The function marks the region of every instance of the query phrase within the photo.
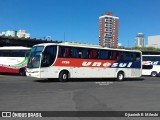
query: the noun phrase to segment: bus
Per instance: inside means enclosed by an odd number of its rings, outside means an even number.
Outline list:
[[[160,55],[142,55],[143,62],[142,65],[143,65],[142,70],[142,75],[146,75],[150,76],[155,77],[160,75]]]
[[[0,47],[0,73],[14,73],[16,74],[25,75],[25,70],[27,63],[29,53],[31,48],[19,46],[3,46],[5,47]]]
[[[152,50],[148,51],[144,50],[146,51],[142,51],[142,55],[160,55],[160,51],[154,51]]]
[[[66,81],[70,78],[115,78],[120,81],[126,78],[140,77],[141,76],[142,64],[142,55],[141,51],[135,50],[131,50],[117,49],[111,48],[101,47],[97,45],[92,45],[73,43],[43,43],[45,44],[40,44],[33,46],[32,50],[31,50],[26,70],[26,75],[31,77],[42,78],[59,78],[59,81],[63,81],[62,82]]]

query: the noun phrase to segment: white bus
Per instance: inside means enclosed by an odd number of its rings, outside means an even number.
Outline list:
[[[26,75],[29,76],[39,78],[59,78],[60,81],[66,81],[70,78],[117,78],[117,80],[124,80],[122,79],[127,78],[140,77],[141,75],[142,65],[141,52],[136,50],[128,50],[120,49],[106,48],[98,46],[82,44],[68,43],[46,43],[42,44],[39,44],[34,46],[31,51],[26,70]]]
[[[142,55],[143,61],[142,75],[148,75],[154,77],[158,76],[160,73],[160,55]]]
[[[25,68],[27,64],[28,57],[30,50],[31,49],[27,47],[15,46],[6,46],[4,47],[0,47],[0,73],[19,73],[21,75],[25,75]]]

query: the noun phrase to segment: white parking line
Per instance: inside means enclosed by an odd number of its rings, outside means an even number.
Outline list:
[[[114,83],[112,82],[94,82],[97,84],[101,86],[106,86]]]

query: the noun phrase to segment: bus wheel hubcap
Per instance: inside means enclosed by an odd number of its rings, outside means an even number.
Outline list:
[[[123,79],[123,75],[121,73],[119,76],[120,81],[121,80]]]
[[[63,74],[63,79],[66,79],[67,77],[67,75],[65,74]]]

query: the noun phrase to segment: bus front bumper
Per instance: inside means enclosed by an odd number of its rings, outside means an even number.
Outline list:
[[[40,78],[40,71],[38,70],[26,69],[26,76],[31,77]]]

